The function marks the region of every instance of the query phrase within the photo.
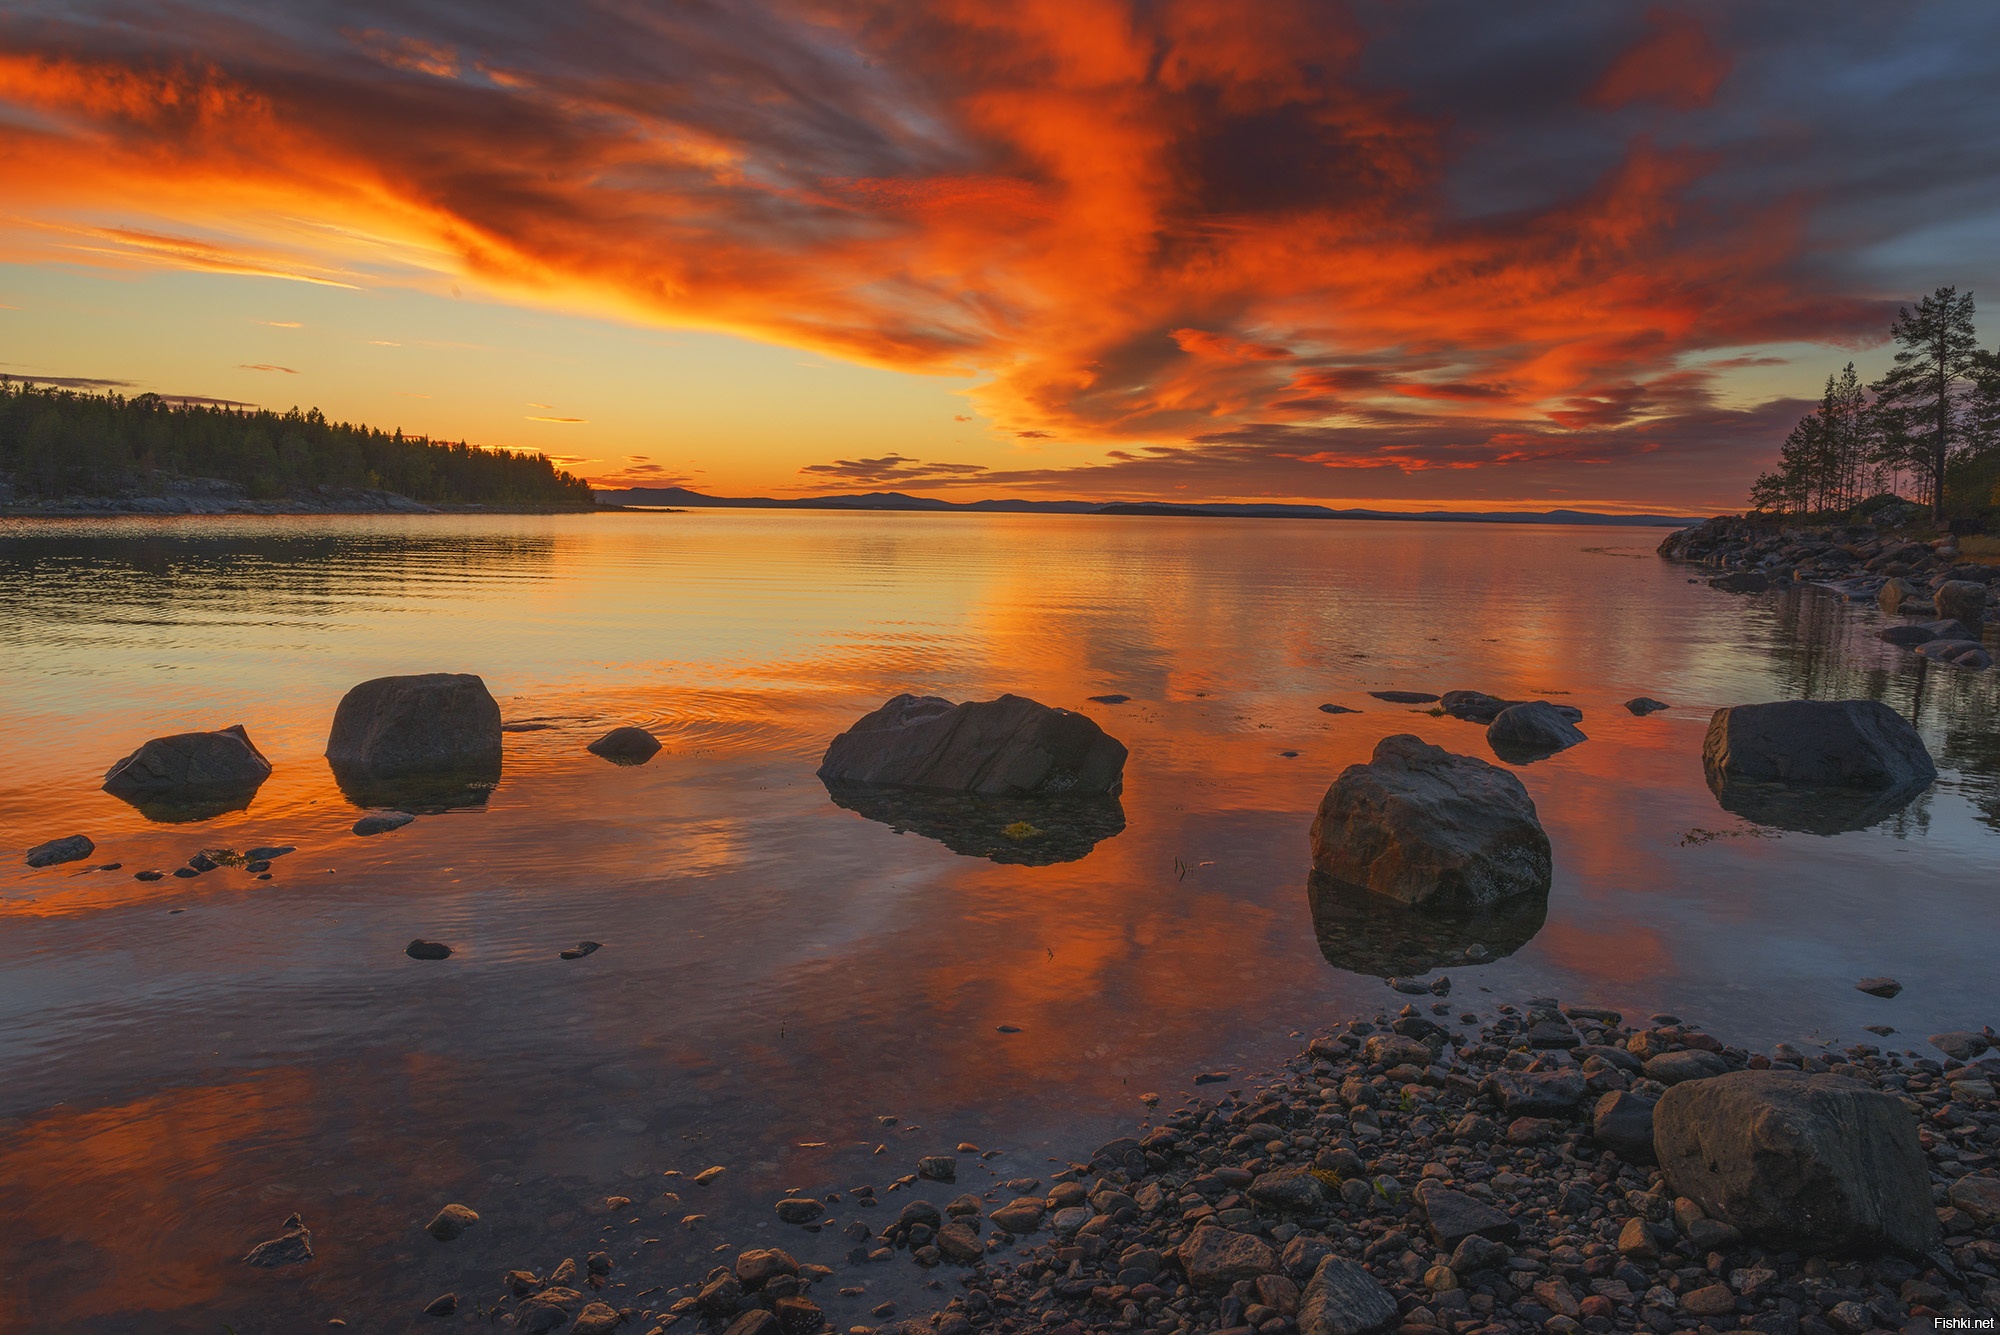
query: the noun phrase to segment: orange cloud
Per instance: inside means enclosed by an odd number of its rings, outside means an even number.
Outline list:
[[[1638,101],[1654,100],[1684,110],[1707,105],[1734,65],[1729,55],[1714,44],[1703,25],[1691,16],[1658,7],[1647,15],[1652,32],[1621,54],[1585,95],[1586,104],[1614,109]]]

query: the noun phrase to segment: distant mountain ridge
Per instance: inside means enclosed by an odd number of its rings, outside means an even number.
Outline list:
[[[1232,503],[1102,502],[1067,500],[998,499],[962,503],[890,492],[783,499],[716,497],[681,487],[598,490],[593,493],[599,504],[649,507],[810,510],[861,510],[922,512],[1094,514],[1171,517],[1234,517],[1530,523],[1641,527],[1688,527],[1700,522],[1700,518],[1651,514],[1625,515],[1561,509],[1538,512],[1392,511],[1274,503]]]

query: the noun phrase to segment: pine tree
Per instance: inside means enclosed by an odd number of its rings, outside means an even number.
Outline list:
[[[1942,287],[1920,301],[1914,311],[1902,307],[1890,333],[1898,346],[1892,369],[1872,387],[1886,425],[1885,453],[1911,469],[1927,494],[1935,518],[1944,518],[1944,480],[1955,453],[1963,447],[1964,403],[1979,351],[1973,324],[1973,294],[1958,295],[1954,287]]]

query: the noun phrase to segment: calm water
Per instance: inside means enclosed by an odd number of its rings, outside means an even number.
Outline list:
[[[769,1203],[786,1189],[882,1185],[963,1141],[1003,1153],[961,1173],[961,1188],[1046,1171],[1136,1118],[1144,1091],[1176,1103],[1198,1070],[1257,1070],[1295,1049],[1295,1033],[1391,1002],[1380,925],[1311,912],[1306,826],[1328,781],[1394,731],[1486,756],[1479,727],[1370,699],[1367,690],[1475,688],[1580,705],[1589,743],[1520,770],[1554,839],[1557,873],[1545,920],[1483,944],[1511,955],[1448,969],[1467,1005],[1540,994],[1686,1016],[1739,1043],[1868,1039],[1869,1022],[1917,1036],[1999,1020],[2000,756],[1993,675],[1934,668],[1874,640],[1876,613],[1815,594],[1727,597],[1652,557],[1659,532],[1434,524],[737,513],[0,524],[0,757],[0,1322],[81,1331],[291,1332],[341,1316],[353,1330],[404,1330],[440,1291],[490,1301],[498,1271],[611,1248],[617,1306],[658,1307],[729,1248],[780,1237]],[[1120,830],[1078,859],[1033,867],[974,857],[835,805],[812,774],[828,737],[901,690],[982,699],[1009,690],[1088,712],[1130,747]],[[1715,706],[1795,696],[1877,696],[1917,720],[1944,773],[1933,790],[1876,828],[1828,837],[1758,828],[1722,810],[1701,781],[1700,737]],[[487,803],[364,841],[319,752],[339,696],[373,675],[478,671],[512,720],[554,725],[508,736],[504,778]],[[196,825],[157,825],[97,788],[108,765],[149,736],[242,723],[277,769],[248,809]],[[193,880],[133,881],[205,847],[297,844],[267,883],[227,867]],[[320,1255],[306,1270],[256,1272],[235,1259],[297,1209]],[[124,870],[23,869],[20,848],[80,830]],[[583,744],[627,721],[652,727],[667,748],[643,768],[602,763]],[[867,1297],[826,1302],[837,1329],[918,1282],[903,1262],[862,1271]],[[448,1246],[419,1228],[448,1199],[473,1205],[483,1222]],[[837,1260],[845,1239],[781,1230],[800,1259]],[[1894,1002],[1856,993],[1854,979],[1886,972],[1907,986]],[[449,962],[407,960],[412,936],[452,942]],[[1619,707],[1641,692],[1675,707],[1642,720]],[[706,1189],[661,1174],[730,1167]],[[588,938],[604,949],[572,962],[557,953]]]

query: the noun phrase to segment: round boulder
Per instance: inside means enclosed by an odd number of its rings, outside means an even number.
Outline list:
[[[1487,731],[1489,745],[1504,759],[1523,760],[1549,755],[1587,740],[1587,736],[1559,708],[1544,701],[1533,701],[1509,706],[1495,716]]]
[[[1382,739],[1369,762],[1348,767],[1328,789],[1311,828],[1312,863],[1318,872],[1408,905],[1460,909],[1478,907],[1550,889],[1552,848],[1525,787],[1509,772],[1483,760],[1451,753],[1406,733]]]
[[[1957,620],[1969,627],[1976,627],[1982,622],[1988,593],[1986,585],[1975,581],[1965,580],[1950,580],[1938,586],[1933,597],[1938,616]]]
[[[586,750],[616,764],[635,765],[644,764],[662,749],[660,741],[647,729],[635,726],[624,726],[612,730],[588,745]]]
[[[1915,728],[1885,704],[1870,700],[1813,701],[1799,700],[1729,707],[1715,711],[1704,741],[1703,762],[1712,788],[1733,780],[1815,787],[1885,790],[1922,787],[1936,778],[1935,766]]]
[[[376,779],[454,769],[498,769],[502,754],[501,716],[497,703],[477,675],[435,673],[378,678],[358,685],[345,694],[336,711],[325,754],[336,770]]]

